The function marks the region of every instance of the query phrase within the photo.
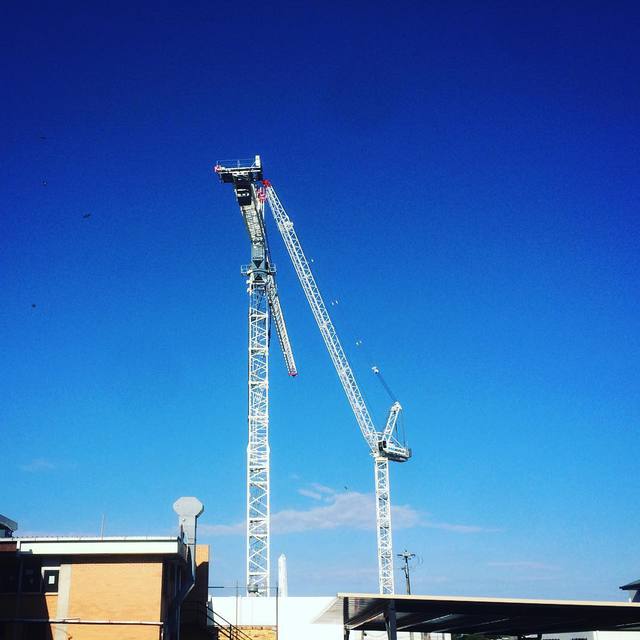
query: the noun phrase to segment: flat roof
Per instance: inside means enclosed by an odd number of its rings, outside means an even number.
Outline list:
[[[348,629],[369,631],[385,630],[385,618],[391,607],[395,609],[397,631],[435,632],[495,635],[521,635],[599,630],[640,630],[640,603],[524,599],[446,596],[416,596],[340,593],[317,619],[317,623],[342,624]]]
[[[34,536],[34,537],[0,538],[0,545],[7,543],[15,544],[17,553],[30,553],[36,555],[177,555],[186,557],[186,547],[183,541],[178,536],[125,536],[95,537],[73,536],[64,537],[46,536]]]
[[[15,536],[9,540],[21,542],[50,541],[82,542],[87,541],[174,541],[180,538],[176,536]]]

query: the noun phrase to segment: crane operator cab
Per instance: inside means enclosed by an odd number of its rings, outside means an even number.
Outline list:
[[[381,457],[384,457],[391,461],[398,462],[405,462],[411,457],[412,453],[411,449],[400,445],[392,440],[379,440],[378,445],[379,453]]]
[[[407,447],[403,437],[402,442],[397,438],[397,432],[398,420],[402,411],[402,406],[396,399],[389,410],[385,427],[381,432],[377,432],[377,455],[388,460],[396,462],[406,462],[412,455],[411,449]],[[377,367],[373,367],[373,370],[385,387],[390,395],[394,397],[391,391],[384,381]]]

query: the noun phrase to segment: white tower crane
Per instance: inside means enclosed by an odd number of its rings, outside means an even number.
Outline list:
[[[391,510],[388,461],[404,462],[410,458],[411,451],[397,440],[395,429],[401,406],[397,401],[392,404],[383,430],[379,432],[375,427],[350,365],[328,312],[293,225],[270,182],[263,179],[264,191],[259,192],[265,194],[299,279],[356,419],[374,460],[375,480],[379,589],[381,594],[392,594],[394,589]]]
[[[268,369],[270,314],[274,322],[289,374],[294,377],[297,372],[275,284],[275,266],[271,263],[264,221],[264,191],[256,189],[256,182],[263,180],[260,159],[257,155],[254,160],[219,163],[214,168],[222,183],[232,183],[248,233],[251,245],[251,262],[240,270],[247,278],[249,301],[248,397],[247,496],[246,516],[247,520],[247,540],[246,567],[247,591],[248,595],[267,596],[270,580],[270,457],[269,442]]]

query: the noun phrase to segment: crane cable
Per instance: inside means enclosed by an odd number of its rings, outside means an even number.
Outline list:
[[[376,375],[382,385],[393,402],[397,402],[397,398],[385,380],[378,366],[374,365],[371,368],[372,372]]]
[[[364,361],[379,381],[392,402],[398,402],[397,397],[383,376],[378,366],[374,364],[375,360],[372,352],[367,343],[361,338],[356,338],[354,342],[356,349],[356,353],[359,352],[364,356]],[[357,335],[347,314],[341,314],[340,301],[336,296],[329,299],[329,305],[334,309],[333,313],[337,313],[338,321],[347,331],[353,335]],[[399,441],[406,447],[406,438],[404,422],[404,413],[400,412],[395,430]],[[360,390],[368,405],[364,390]]]
[[[393,402],[398,402],[397,398],[388,384],[382,375],[379,366],[374,365],[370,368],[382,385]],[[399,437],[398,440],[406,447],[406,438],[404,422],[404,413],[400,412],[396,426],[396,431]]]

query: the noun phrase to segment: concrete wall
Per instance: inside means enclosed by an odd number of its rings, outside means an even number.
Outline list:
[[[277,599],[278,613],[278,640],[297,640],[301,638],[305,640],[343,640],[343,631],[341,625],[322,625],[312,623],[328,605],[332,601],[332,597],[289,597]],[[211,597],[211,605],[214,611],[239,627],[276,626],[276,598],[272,597],[267,598],[245,597]]]
[[[329,605],[333,600],[333,596],[327,597],[296,597],[278,598],[278,640],[343,640],[343,625],[318,624],[313,622]],[[259,636],[248,627],[266,626],[276,626],[276,599],[272,597],[266,598],[244,597],[215,597],[210,598],[211,608],[230,622],[238,626],[255,640],[270,640],[268,636]],[[386,640],[387,636],[386,632],[363,632],[356,631],[351,633],[351,640]],[[398,640],[420,640],[427,638],[427,634],[413,633],[398,633]],[[452,640],[449,634],[435,633],[430,635],[429,640]],[[616,638],[591,638],[587,640],[625,640]],[[630,637],[627,640],[640,640]]]

